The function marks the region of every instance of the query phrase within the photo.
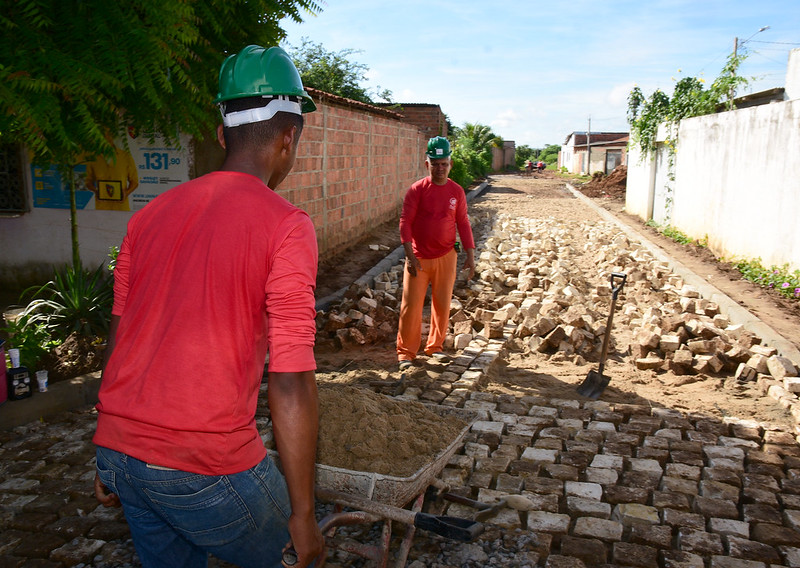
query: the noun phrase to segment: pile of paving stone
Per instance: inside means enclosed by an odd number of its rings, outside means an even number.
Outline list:
[[[738,381],[758,381],[761,388],[789,409],[800,424],[800,379],[794,362],[778,354],[776,347],[761,345],[761,339],[741,325],[733,325],[715,303],[701,297],[698,290],[684,283],[681,277],[672,273],[641,244],[631,242],[615,225],[599,222],[577,228],[589,239],[584,248],[597,270],[601,284],[591,285],[576,264],[570,236],[564,224],[553,220],[505,219],[501,217],[494,236],[487,238],[481,256],[481,279],[517,286],[506,298],[510,302],[492,316],[503,323],[515,323],[514,337],[525,339],[523,347],[562,360],[571,357],[578,364],[584,358],[598,354],[605,328],[611,293],[610,280],[602,281],[614,273],[626,274],[626,283],[620,295],[615,323],[630,327],[633,339],[627,349],[638,369],[669,370],[676,374],[731,375]]]
[[[398,264],[389,271],[381,273],[375,277],[372,283],[354,284],[347,289],[340,300],[332,303],[329,308],[317,312],[317,345],[331,343],[339,348],[383,342],[396,335],[402,286],[402,265]]]
[[[796,365],[739,324],[733,325],[717,304],[701,297],[699,291],[686,283],[640,243],[632,242],[616,226],[603,222],[580,225],[577,229],[557,220],[501,217],[472,218],[480,238],[475,280],[470,287],[461,287],[451,306],[451,332],[445,346],[460,352],[476,341],[500,340],[522,351],[538,352],[556,361],[570,360],[580,365],[599,356],[606,327],[611,298],[610,275],[618,272],[627,276],[615,310],[615,324],[629,327],[633,339],[623,348],[640,370],[668,370],[677,375],[731,377],[739,382],[757,381],[759,388],[786,407],[800,425],[800,379]],[[352,286],[341,301],[330,310],[318,313],[318,327],[324,340],[334,341],[340,346],[373,343],[395,337],[402,283],[402,262],[376,277],[371,285]],[[589,256],[598,278],[590,282],[577,260],[580,255]],[[572,236],[575,229],[588,237],[583,251],[576,250]],[[450,393],[446,387],[437,394],[428,393],[425,397],[438,402]],[[614,334],[610,335],[611,351],[615,348]]]

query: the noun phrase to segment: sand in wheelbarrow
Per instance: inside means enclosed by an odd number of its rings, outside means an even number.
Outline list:
[[[320,418],[317,463],[355,471],[364,471],[399,477],[408,477],[429,463],[459,435],[467,423],[455,416],[439,416],[420,403],[412,401],[398,401],[366,389],[343,385],[319,385]]]

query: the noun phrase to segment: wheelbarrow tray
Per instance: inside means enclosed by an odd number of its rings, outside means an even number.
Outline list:
[[[424,492],[444,468],[450,459],[460,447],[465,436],[477,419],[478,412],[439,405],[426,405],[426,408],[441,416],[457,416],[467,423],[454,438],[427,463],[410,476],[402,477],[372,472],[345,469],[322,464],[316,464],[316,486],[320,488],[358,496],[395,507],[402,507]],[[277,459],[277,452],[270,450],[270,454]]]

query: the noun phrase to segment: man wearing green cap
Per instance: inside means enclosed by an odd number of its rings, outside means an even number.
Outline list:
[[[317,248],[314,227],[308,215],[273,192],[292,169],[303,124],[302,114],[316,109],[288,55],[282,49],[248,46],[222,63],[217,99],[223,119],[217,135],[227,154],[220,170],[190,181],[161,195],[132,217],[116,263],[112,320],[98,402],[96,496],[106,506],[122,505],[141,563],[146,567],[206,567],[209,554],[242,567],[278,566],[290,541],[298,557],[298,566],[307,566],[323,553],[323,540],[314,516],[314,478],[318,415],[314,352]],[[254,416],[268,354],[268,399],[274,439],[281,458],[283,475],[267,454]]]
[[[443,351],[443,343],[448,330],[450,304],[457,271],[456,230],[467,253],[463,268],[468,271],[468,279],[474,275],[474,241],[468,217],[465,193],[462,187],[448,178],[451,167],[451,148],[446,138],[438,136],[429,140],[426,153],[426,166],[430,175],[414,183],[405,195],[400,221],[400,234],[406,257],[397,343],[399,370],[404,371],[412,365],[421,344],[421,328],[424,302],[429,284],[431,288],[431,315],[430,328],[424,353],[444,363],[450,359]]]

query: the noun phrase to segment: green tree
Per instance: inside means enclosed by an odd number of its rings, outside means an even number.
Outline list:
[[[547,144],[544,149],[540,151],[538,158],[547,165],[551,165],[556,163],[558,159],[558,155],[561,149],[561,146],[557,144]]]
[[[351,60],[351,56],[361,52],[360,50],[346,49],[336,52],[326,50],[322,44],[315,43],[306,38],[302,38],[300,47],[287,46],[287,48],[301,76],[304,86],[316,89],[368,104],[375,102],[369,89],[361,85],[367,81],[366,74],[369,70],[368,66]],[[373,96],[386,102],[391,102],[392,92],[377,85],[377,93]]]
[[[493,133],[489,126],[478,124],[466,123],[462,128],[453,128],[453,168],[450,177],[466,188],[477,178],[483,177],[490,172],[492,163],[492,147],[502,147],[502,138]]]
[[[98,155],[112,156],[113,146],[105,134],[120,134],[128,127],[141,132],[160,132],[173,142],[179,131],[201,138],[213,129],[216,119],[212,104],[219,67],[225,56],[249,44],[274,45],[286,35],[279,25],[283,17],[301,21],[301,11],[320,12],[320,6],[314,0],[234,0],[222,2],[211,0],[140,0],[134,3],[98,0],[1,0],[0,17],[0,143],[22,144],[30,151],[34,162],[58,164],[71,195],[73,265],[80,267],[72,170],[80,162]]]
[[[535,157],[536,149],[531,148],[526,145],[520,145],[515,148],[515,164],[518,169],[522,169],[524,166],[526,160],[533,160]]]

